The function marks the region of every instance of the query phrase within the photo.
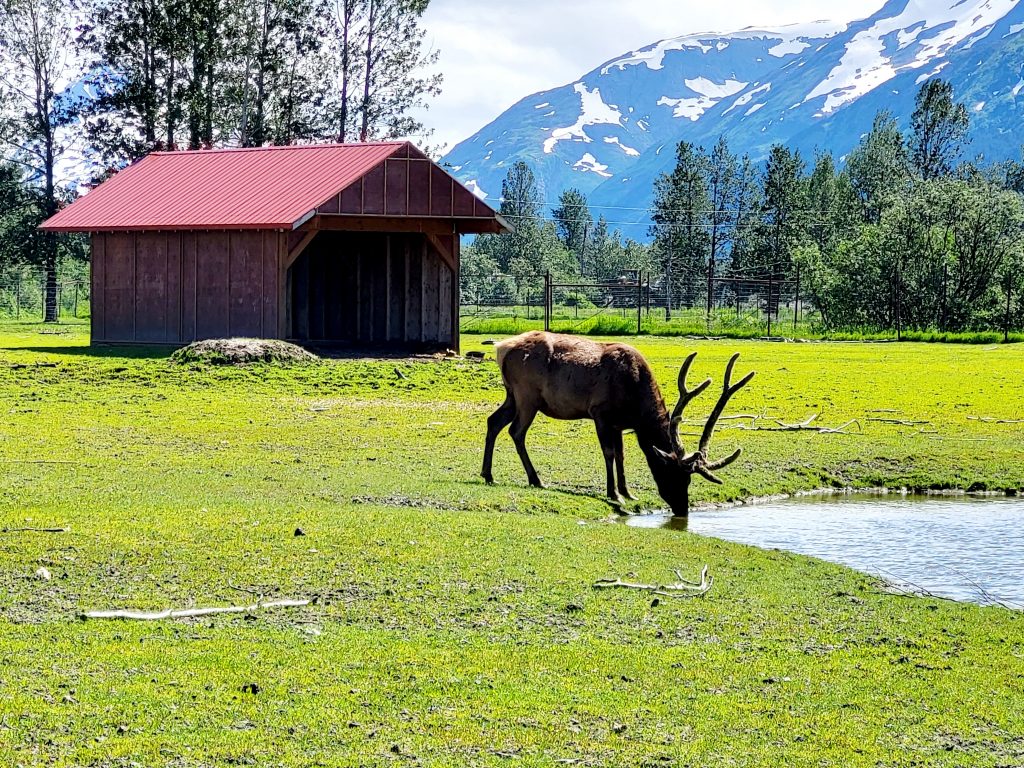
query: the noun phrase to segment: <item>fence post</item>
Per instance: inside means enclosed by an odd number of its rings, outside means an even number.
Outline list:
[[[1004,328],[1004,343],[1008,343],[1009,339],[1011,318],[1012,277],[1008,272],[1007,278],[1006,291],[1006,308]]]
[[[21,280],[20,275],[16,282],[16,300],[15,304],[16,308],[16,319],[20,319],[21,290]]]
[[[76,319],[78,318],[78,313],[77,309],[78,305],[79,285],[77,281],[74,284],[74,297],[73,314]]]
[[[897,340],[902,341],[902,328],[901,305],[901,283],[900,279],[899,266],[897,261],[895,274],[896,278],[895,289],[896,319]]]
[[[768,281],[767,312],[767,338],[771,339],[771,327],[772,319],[771,306],[773,282],[773,276],[769,273]]]
[[[642,329],[642,317],[643,295],[643,273],[639,270],[637,270],[637,292],[636,296],[637,312],[637,335],[640,336]]]
[[[714,273],[714,252],[709,255],[708,267],[707,286],[707,317],[706,322],[708,330],[710,331],[713,305]]]
[[[552,296],[551,281],[551,273],[549,271],[545,273],[544,282],[544,331],[549,332],[551,328],[551,300]]]
[[[793,322],[794,336],[796,336],[799,317],[800,303],[800,268],[798,264],[796,268],[796,280],[794,306],[794,318]]]
[[[46,312],[46,282],[45,277],[41,283],[40,303],[41,305],[42,320],[45,322]]]

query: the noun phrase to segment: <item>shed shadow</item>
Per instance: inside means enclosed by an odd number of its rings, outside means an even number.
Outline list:
[[[77,357],[87,357],[99,359],[167,359],[175,348],[164,346],[101,345],[87,346],[77,345],[71,346],[0,346],[0,352],[26,352]]]

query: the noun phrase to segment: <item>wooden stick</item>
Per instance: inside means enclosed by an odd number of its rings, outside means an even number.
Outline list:
[[[302,607],[310,604],[311,600],[278,600],[280,601],[258,602],[252,605],[188,609],[170,609],[159,612],[139,612],[127,610],[97,611],[91,611],[83,614],[83,618],[96,619],[116,619],[149,621],[182,618],[192,618],[212,615],[246,613],[254,612],[264,608],[279,608]]]
[[[13,533],[28,532],[51,533],[57,534],[70,532],[68,528],[46,528],[24,527],[22,528],[5,528],[0,531],[0,533]]]
[[[0,462],[16,464],[52,464],[56,465],[69,464],[78,464],[81,462],[69,460],[44,460],[22,459],[0,459]]]
[[[701,571],[700,582],[692,582],[682,578],[678,569],[673,571],[680,580],[678,583],[665,585],[646,584],[627,582],[620,579],[600,579],[592,585],[594,589],[601,589],[620,588],[646,591],[659,596],[682,599],[687,598],[699,597],[709,592],[715,580],[709,574],[709,568],[706,564]]]

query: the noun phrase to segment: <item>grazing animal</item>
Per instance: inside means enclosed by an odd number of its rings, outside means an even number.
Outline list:
[[[685,406],[711,384],[710,378],[689,391],[685,380],[697,353],[687,356],[678,376],[680,400],[670,414],[649,365],[638,350],[622,343],[600,343],[572,336],[531,331],[497,344],[497,358],[506,390],[506,401],[488,418],[485,451],[481,475],[487,483],[493,483],[492,460],[496,437],[509,424],[512,438],[532,486],[543,487],[526,449],[526,435],[538,412],[559,420],[593,419],[605,461],[608,498],[619,504],[623,497],[632,498],[626,482],[623,460],[623,430],[633,430],[650,468],[660,494],[676,516],[688,515],[690,482],[695,473],[716,484],[722,483],[713,473],[733,463],[741,453],[740,449],[722,460],[708,461],[708,450],[713,431],[730,398],[754,377],[753,371],[736,384],[731,383],[732,372],[739,355],[734,355],[728,364],[722,393],[704,427],[696,452],[685,453],[677,431]]]

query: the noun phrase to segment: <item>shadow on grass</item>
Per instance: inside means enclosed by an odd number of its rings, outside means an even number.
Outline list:
[[[506,487],[521,490],[530,490],[539,493],[553,493],[579,500],[585,500],[597,502],[608,506],[614,514],[626,517],[642,516],[650,514],[651,510],[642,507],[639,502],[630,501],[620,504],[610,499],[603,493],[597,492],[579,487],[560,487],[547,485],[543,488],[534,488],[528,485],[521,485],[514,483],[502,483],[498,482],[488,485],[479,477],[477,480],[465,480],[457,481],[460,485],[485,486],[496,488]]]
[[[102,359],[167,359],[174,349],[170,347],[150,346],[89,346],[85,345],[61,346],[8,345],[0,348],[3,352],[27,352]]]

